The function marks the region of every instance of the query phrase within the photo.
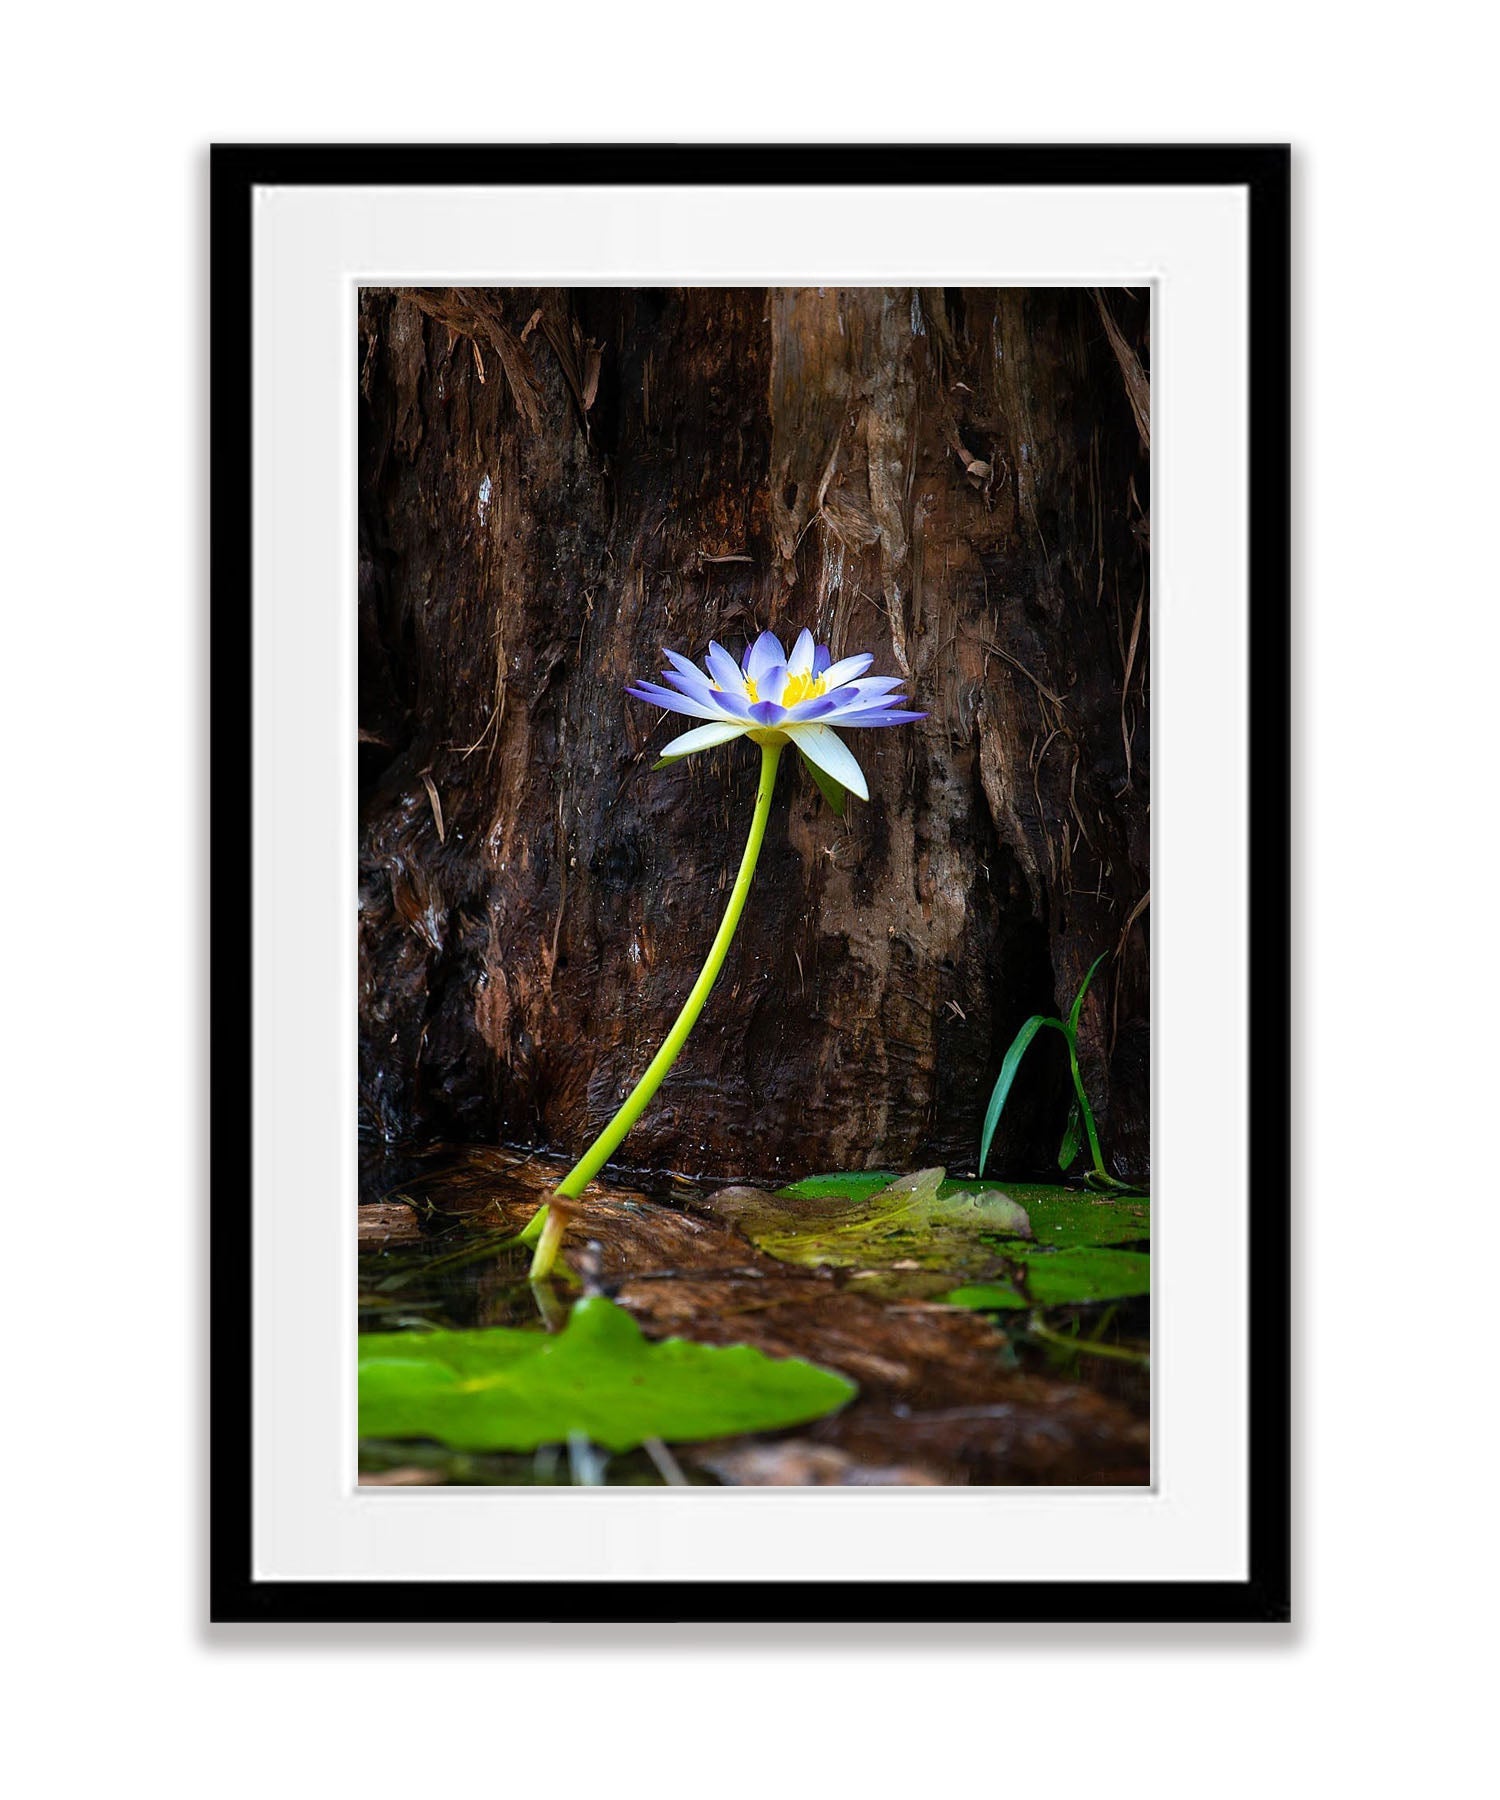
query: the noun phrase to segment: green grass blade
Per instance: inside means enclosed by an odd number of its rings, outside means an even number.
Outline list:
[[[1106,951],[1096,958],[1086,974],[1075,998],[1070,1015],[1068,1028],[1070,1036],[1076,1037],[1084,1001],[1093,977],[1103,962],[1107,959],[1110,952]]]
[[[1076,1157],[1081,1141],[1079,1105],[1076,1098],[1070,1109],[1058,1159],[1059,1169],[1065,1172],[1070,1168]]]
[[[978,1172],[982,1177],[992,1140],[1022,1057],[1040,1029],[1048,1025],[1066,1034],[1066,1029],[1060,1020],[1035,1014],[1025,1022],[1007,1051],[988,1106],[981,1139]]]

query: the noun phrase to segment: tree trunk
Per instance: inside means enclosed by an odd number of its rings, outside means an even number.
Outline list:
[[[580,1154],[650,1059],[699,970],[740,858],[759,757],[745,739],[652,773],[656,747],[684,725],[622,695],[633,678],[658,678],[664,645],[700,658],[710,636],[737,648],[762,626],[876,654],[875,672],[906,675],[921,724],[848,734],[872,791],[839,822],[788,757],[749,909],[697,1032],[620,1154],[623,1165],[752,1178],[847,1167],[973,1166],[981,1118],[1005,1050],[1028,1014],[1065,1012],[1090,962],[1108,950],[1083,1018],[1081,1058],[1112,1166],[1143,1178],[1148,1158],[1148,297],[1122,290],[488,290],[366,291],[360,368],[361,1129],[379,1141],[513,1141]],[[1008,1174],[1053,1168],[1071,1093],[1062,1039],[1044,1032],[1022,1067],[991,1163]]]

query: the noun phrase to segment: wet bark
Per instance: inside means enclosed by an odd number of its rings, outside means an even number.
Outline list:
[[[661,668],[663,645],[699,656],[710,636],[736,647],[762,626],[876,653],[876,671],[907,675],[922,724],[848,735],[872,790],[840,823],[788,758],[749,910],[699,1029],[622,1153],[624,1164],[754,1178],[833,1167],[972,1165],[982,1113],[1006,1046],[1029,1013],[1065,1010],[1090,961],[1110,950],[1083,1021],[1083,1067],[1112,1164],[1142,1178],[1148,1164],[1148,308],[1145,293],[1069,290],[440,290],[362,296],[360,391],[360,1129],[372,1143],[509,1140],[581,1152],[646,1064],[700,968],[737,863],[753,797],[758,753],[742,741],[652,774],[655,749],[678,727],[620,691]],[[1053,1167],[1070,1093],[1061,1042],[1048,1032],[1027,1059],[996,1143],[1000,1170]]]

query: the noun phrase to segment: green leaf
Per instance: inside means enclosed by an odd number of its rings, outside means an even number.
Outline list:
[[[1093,1247],[1078,1247],[1052,1253],[1026,1253],[1014,1259],[1024,1269],[1026,1295],[1009,1274],[1002,1281],[962,1286],[943,1296],[947,1303],[982,1310],[1013,1310],[1069,1304],[1083,1304],[1149,1294],[1150,1288],[1150,1256],[1142,1253]]]
[[[1108,950],[1095,959],[1087,972],[1075,998],[1070,1015],[1068,1030],[1070,1041],[1076,1039],[1083,1004],[1092,978],[1109,954]]]
[[[434,1439],[457,1451],[529,1450],[579,1434],[614,1452],[637,1447],[649,1438],[682,1441],[785,1427],[821,1417],[845,1404],[857,1390],[852,1381],[797,1359],[773,1359],[747,1346],[712,1348],[676,1339],[648,1343],[629,1314],[600,1295],[580,1300],[560,1334],[510,1329],[365,1334],[360,1340],[360,1431],[366,1437]]]
[[[798,753],[804,767],[814,780],[827,803],[836,815],[843,818],[846,808],[847,790],[802,753],[800,746]]]
[[[1058,1166],[1063,1171],[1068,1170],[1075,1159],[1081,1142],[1081,1121],[1078,1101],[1075,1099],[1070,1109],[1058,1158]]]
[[[681,760],[685,760],[685,756],[669,756],[660,758],[651,765],[651,772],[655,772],[670,766]]]
[[[1022,1057],[1039,1030],[1047,1025],[1067,1034],[1061,1020],[1034,1014],[1021,1028],[1006,1054],[989,1103],[982,1132],[978,1169],[982,1176],[994,1134]]]
[[[1130,1195],[1138,1194],[1140,1190],[1129,1181],[1119,1179],[1103,1169],[1091,1169],[1085,1172],[1084,1179],[1089,1188],[1103,1192]]]

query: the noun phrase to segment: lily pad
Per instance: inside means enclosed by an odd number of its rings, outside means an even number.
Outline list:
[[[867,1199],[888,1186],[896,1177],[889,1171],[859,1171],[816,1175],[802,1179],[778,1191],[782,1196],[807,1199],[844,1198],[858,1201]]]
[[[806,1198],[807,1215],[800,1215],[795,1197],[779,1196],[785,1216],[749,1228],[754,1241],[770,1255],[789,1263],[853,1268],[866,1280],[886,1270],[908,1277],[938,1275],[946,1287],[966,1277],[983,1279],[998,1265],[1002,1245],[1020,1244],[1031,1230],[1025,1212],[1002,1190],[944,1192],[944,1170],[934,1167],[888,1183],[867,1199],[836,1202]],[[896,1287],[917,1296],[931,1283],[904,1278]]]
[[[1139,1242],[1150,1238],[1150,1200],[1143,1194],[1107,1194],[1055,1185],[944,1178],[937,1190],[938,1202],[960,1194],[1003,1192],[1026,1212],[1035,1242],[1060,1248],[1092,1244],[1103,1245]],[[892,1187],[892,1177],[878,1172],[851,1172],[812,1176],[777,1191],[780,1198],[814,1200],[845,1198],[854,1202],[871,1201]],[[967,1218],[961,1207],[937,1208],[938,1214],[958,1224]],[[819,1224],[830,1218],[825,1209],[819,1209]],[[904,1177],[903,1185],[917,1178]]]
[[[1035,1242],[1059,1248],[1087,1245],[1125,1244],[1148,1240],[1151,1234],[1150,1197],[1137,1193],[1112,1194],[1053,1185],[964,1180],[946,1181],[944,1191],[976,1191],[992,1189],[998,1185],[1025,1209],[1031,1221]]]
[[[994,1309],[1086,1303],[1150,1292],[1150,1256],[1110,1247],[1150,1238],[1149,1199],[1140,1195],[1110,1195],[1046,1185],[951,1181],[936,1167],[883,1183],[872,1173],[811,1177],[747,1210],[735,1222],[766,1252],[786,1262],[847,1268],[865,1293]]]
[[[578,1302],[562,1332],[555,1335],[515,1329],[365,1334],[360,1340],[360,1430],[367,1437],[433,1439],[459,1451],[532,1450],[579,1433],[611,1451],[631,1450],[651,1438],[680,1442],[785,1427],[822,1417],[844,1405],[857,1391],[853,1382],[798,1359],[775,1359],[746,1346],[714,1348],[674,1339],[649,1343],[628,1313],[600,1295]]]
[[[977,1310],[1015,1310],[1069,1304],[1082,1304],[1146,1295],[1150,1290],[1150,1255],[1107,1248],[1077,1247],[1050,1253],[1032,1253],[1015,1259],[1025,1285],[1008,1273],[999,1281],[961,1286],[942,1297],[947,1303]]]

